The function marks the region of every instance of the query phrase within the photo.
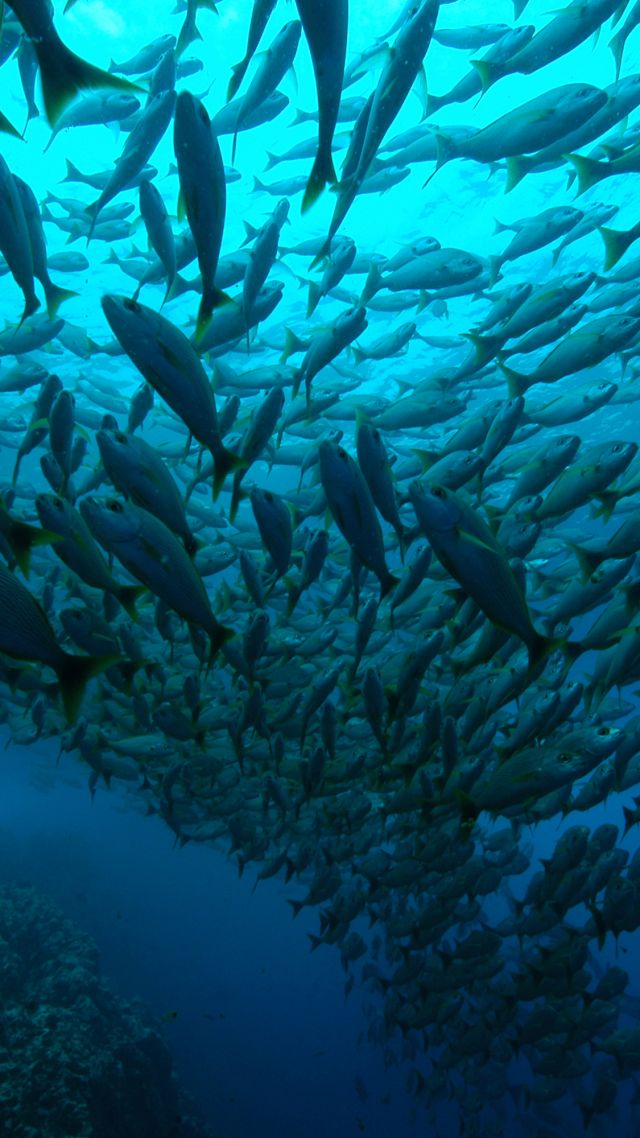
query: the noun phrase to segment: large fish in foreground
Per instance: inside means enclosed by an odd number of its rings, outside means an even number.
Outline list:
[[[348,24],[348,0],[333,0],[320,4],[315,0],[296,0],[296,5],[311,54],[315,77],[318,103],[318,149],[301,204],[303,213],[312,205],[327,184],[337,182],[332,155],[332,143],[340,105],[345,65]]]
[[[518,636],[526,644],[531,669],[555,649],[562,646],[562,641],[544,636],[534,628],[523,592],[504,552],[487,525],[467,502],[453,491],[434,485],[425,488],[414,482],[410,488],[411,499],[420,526],[442,564],[494,623]]]
[[[116,556],[127,569],[157,596],[186,620],[203,629],[210,638],[210,660],[233,634],[232,630],[220,624],[214,616],[206,589],[197,571],[179,539],[157,518],[142,508],[113,499],[102,500],[89,496],[83,499],[80,507],[81,513],[90,530],[103,547]]]
[[[202,295],[197,317],[196,338],[201,338],[209,323],[214,308],[228,301],[228,297],[216,284],[215,280],[225,221],[226,203],[226,186],[224,166],[218,142],[206,109],[201,101],[187,91],[181,91],[176,102],[174,128],[174,143],[180,186],[180,195],[195,244],[202,281]]]
[[[392,589],[398,580],[389,570],[386,564],[382,534],[371,493],[359,466],[343,448],[325,440],[319,447],[320,477],[330,511],[338,527],[360,561],[374,572],[380,583],[380,600]]]
[[[133,300],[107,295],[102,300],[103,310],[111,328],[119,343],[146,380],[181,418],[192,435],[211,452],[214,462],[214,496],[218,495],[227,473],[242,466],[242,461],[224,447],[220,435],[214,396],[200,359],[186,336],[166,318]]]
[[[57,675],[68,722],[73,722],[77,716],[85,687],[89,680],[117,661],[118,657],[82,657],[69,654],[59,646],[58,638],[43,608],[30,591],[0,562],[0,652],[15,659],[38,662],[52,667]]]

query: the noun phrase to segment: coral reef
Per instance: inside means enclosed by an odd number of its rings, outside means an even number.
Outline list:
[[[211,1138],[210,1133],[189,1117],[172,1068],[171,1056],[157,1026],[143,1007],[115,997],[99,974],[97,945],[62,914],[60,908],[28,886],[0,887],[0,1134],[5,1138]]]

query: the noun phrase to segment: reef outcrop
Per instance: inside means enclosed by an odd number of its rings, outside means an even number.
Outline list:
[[[173,1069],[171,1057],[159,1027],[142,1005],[117,998],[99,974],[97,945],[46,898],[27,885],[0,887],[0,1133],[5,1138],[212,1138],[210,1132],[191,1118]]]

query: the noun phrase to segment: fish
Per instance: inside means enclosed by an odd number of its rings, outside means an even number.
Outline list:
[[[55,632],[42,606],[32,594],[4,565],[0,564],[0,605],[2,612],[2,632],[0,636],[0,650],[9,657],[19,660],[39,662],[52,668],[57,676],[68,723],[73,723],[78,715],[86,684],[118,660],[117,656],[94,657],[73,655],[64,651],[59,645]]]
[[[0,249],[17,284],[23,293],[25,303],[19,325],[39,308],[40,302],[35,292],[33,256],[29,230],[18,186],[4,158],[0,155]]]
[[[284,25],[265,53],[260,66],[240,103],[236,120],[231,161],[235,160],[237,134],[242,128],[244,122],[268,97],[275,93],[279,83],[293,63],[300,38],[302,27],[301,22],[293,20]]]
[[[120,124],[140,109],[140,101],[135,95],[127,93],[97,93],[73,102],[60,116],[50,135],[45,148],[45,153],[60,132],[71,127],[99,124]]]
[[[187,91],[182,91],[176,100],[174,126],[174,144],[182,199],[196,249],[203,285],[196,330],[197,338],[201,339],[209,323],[214,308],[228,300],[227,296],[215,283],[216,274],[225,221],[226,199],[226,186],[222,158],[216,136],[204,105]]]
[[[328,251],[331,243],[369,172],[371,164],[386,133],[399,112],[421,68],[431,40],[439,10],[439,0],[424,0],[419,4],[410,6],[406,20],[401,28],[380,78],[367,114],[363,120],[362,138],[354,155],[355,165],[347,178],[343,169],[342,177],[344,186],[340,191],[323,250]]]
[[[107,474],[114,487],[124,495],[156,516],[182,540],[188,555],[193,556],[197,549],[197,541],[189,525],[183,500],[179,489],[160,455],[142,438],[114,430],[102,429],[96,432],[95,439]]]
[[[397,582],[397,578],[390,572],[386,564],[381,531],[368,485],[357,464],[345,450],[327,440],[321,443],[318,449],[321,480],[333,518],[360,561],[372,569],[380,583],[380,600],[384,598]]]
[[[213,612],[203,583],[181,543],[162,522],[147,511],[132,504],[126,506],[117,499],[99,499],[87,495],[80,504],[81,515],[96,539],[128,569],[133,575],[180,615],[205,631],[210,641],[209,664],[218,651],[233,635],[232,630],[218,622]]]
[[[247,39],[247,45],[244,57],[240,62],[232,67],[232,75],[227,90],[227,101],[232,99],[239,88],[271,15],[277,4],[277,0],[253,0],[252,10]]]
[[[442,564],[494,623],[518,636],[527,646],[530,670],[562,644],[559,640],[544,636],[535,629],[521,588],[505,555],[488,526],[461,496],[433,483],[426,489],[415,481],[410,488],[411,499],[420,526]]]
[[[165,299],[169,297],[176,277],[177,267],[176,249],[173,233],[166,208],[161,194],[150,180],[145,179],[140,182],[140,213],[145,225],[151,246],[161,262],[166,274],[167,287]]]
[[[136,87],[127,80],[96,67],[74,53],[63,43],[56,30],[53,17],[53,9],[46,0],[15,0],[10,6],[35,51],[38,63],[46,112],[50,123],[55,126],[66,105],[82,90],[104,87],[110,87],[128,92],[134,91]]]
[[[168,320],[136,301],[119,298],[106,294],[102,301],[103,311],[117,339],[145,379],[183,420],[195,438],[210,450],[214,461],[214,497],[219,493],[226,475],[243,462],[224,447],[219,433],[215,400],[198,356],[183,333]]]
[[[140,118],[129,135],[112,173],[97,200],[87,209],[91,216],[91,224],[87,237],[87,244],[93,234],[98,217],[103,209],[119,192],[128,187],[136,177],[140,176],[153,152],[169,125],[176,103],[175,91],[170,90],[161,92],[151,98],[145,107]]]
[[[349,8],[347,0],[330,0],[320,11],[312,0],[295,0],[298,13],[311,56],[316,86],[318,110],[318,148],[306,186],[301,207],[303,214],[310,208],[328,183],[336,184],[337,180],[332,154],[332,144],[340,107],[344,78],[348,29],[348,16]]]
[[[54,534],[55,554],[85,582],[92,587],[107,591],[117,598],[132,619],[137,619],[136,601],[140,598],[142,591],[139,587],[119,584],[114,578],[99,548],[93,539],[82,517],[67,500],[53,494],[38,494],[35,504],[44,533]]]

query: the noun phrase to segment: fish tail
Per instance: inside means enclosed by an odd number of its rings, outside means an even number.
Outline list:
[[[232,489],[231,501],[229,511],[229,519],[232,524],[235,519],[239,505],[242,500],[246,496],[241,489],[241,481],[238,473],[235,474]]]
[[[64,182],[82,181],[83,180],[81,172],[77,166],[75,166],[73,162],[67,158],[65,159],[67,172],[65,176],[61,181]]]
[[[588,550],[574,543],[568,542],[569,546],[576,557],[580,566],[583,581],[585,581],[594,573],[605,558],[602,554]]]
[[[616,72],[615,77],[617,82],[619,80],[626,38],[623,33],[624,29],[622,29],[613,36],[608,45],[614,57]]]
[[[187,18],[184,22],[180,31],[175,50],[176,59],[179,59],[183,52],[194,42],[203,39],[202,34],[194,23]]]
[[[225,480],[228,474],[235,471],[238,472],[246,469],[246,462],[242,457],[224,447],[221,443],[214,451],[212,451],[214,463],[213,496],[214,500],[216,500],[221,490]]]
[[[132,620],[137,621],[138,615],[136,607],[136,603],[146,591],[144,586],[141,585],[137,586],[122,586],[118,588],[115,594],[120,603]]]
[[[87,234],[86,244],[89,245],[93,234],[102,205],[102,195],[99,199],[87,206],[85,212],[91,216],[91,222]],[[67,243],[75,239],[75,235],[70,234]]]
[[[508,193],[516,187],[529,171],[530,167],[528,162],[525,156],[508,157],[506,161],[507,175],[507,179],[505,187],[505,193]]]
[[[306,316],[308,320],[315,310],[322,296],[322,292],[319,284],[315,282],[310,282]]]
[[[617,505],[618,497],[615,491],[611,490],[606,490],[594,495],[594,498],[600,503],[600,507],[594,507],[592,516],[595,518],[602,517],[606,523],[609,521]]]
[[[485,93],[496,79],[498,77],[499,69],[489,61],[477,59],[472,59],[470,62],[477,72],[481,81],[483,93]]]
[[[461,790],[457,789],[453,792],[457,800],[460,812],[460,829],[466,834],[472,829],[480,813],[480,810],[470,797]]]
[[[208,659],[208,667],[210,668],[213,661],[219,650],[235,635],[234,630],[227,626],[221,624],[213,617],[213,624],[209,632],[210,649]]]
[[[499,277],[503,263],[502,257],[499,255],[493,255],[488,258],[489,262],[489,283],[490,287],[493,287]]]
[[[334,184],[338,181],[330,150],[327,154],[319,150],[315,159],[302,200],[301,213],[304,214],[316,201],[328,183]]]
[[[312,270],[318,267],[330,253],[333,234],[329,234],[322,246],[311,262],[309,267]]]
[[[129,91],[140,89],[128,80],[96,67],[71,51],[54,32],[46,44],[35,41],[33,45],[38,59],[44,104],[48,121],[51,125],[55,125],[65,108],[81,90],[106,87]]]
[[[435,112],[439,110],[441,106],[446,105],[446,96],[439,96],[427,93],[426,100],[425,113],[424,118],[428,118]]]
[[[15,560],[24,576],[27,577],[29,572],[31,551],[33,547],[50,543],[60,540],[60,535],[39,528],[20,521],[13,521],[5,535],[8,541]]]
[[[294,585],[290,587],[288,594],[287,607],[286,613],[288,618],[293,614],[300,596],[300,590]]]
[[[383,287],[383,277],[379,263],[373,261],[370,266],[359,300],[359,305],[365,305]]]
[[[463,333],[464,338],[468,339],[472,345],[476,353],[476,366],[479,368],[493,358],[504,342],[504,338],[499,336],[492,336],[480,335],[476,333],[470,332],[468,333]]]
[[[380,582],[380,600],[381,602],[388,593],[399,583],[399,577],[389,572],[388,572]]]
[[[213,288],[204,291],[199,306],[197,318],[195,335],[194,338],[197,345],[204,336],[212,317],[214,309],[223,305],[223,304],[232,303],[231,297],[224,291],[214,286]]]
[[[286,363],[289,358],[289,356],[297,352],[305,350],[306,347],[293,330],[285,326],[285,335],[284,346],[279,361],[281,363]]]
[[[17,482],[18,477],[21,463],[24,453],[18,452],[15,463],[12,478],[12,487],[15,487]]]
[[[192,20],[188,13],[178,37],[175,52],[178,59],[182,53],[192,42],[203,39],[202,34],[197,27],[195,21],[195,14]],[[214,0],[196,0],[196,9],[204,9],[218,15],[218,9]]]
[[[576,641],[570,641],[563,637],[546,636],[536,633],[535,637],[527,644],[529,659],[528,672],[533,673],[554,651],[561,651],[569,663],[573,662],[583,651],[582,645]]]
[[[59,683],[66,716],[68,723],[73,724],[77,717],[84,694],[85,687],[89,680],[100,674],[113,665],[120,662],[121,657],[115,655],[99,657],[89,656],[76,656],[61,652],[61,659],[55,668]]]
[[[76,291],[65,289],[49,281],[45,287],[46,305],[49,318],[52,319],[56,316],[58,309],[63,302],[79,295]]]
[[[571,662],[575,661],[585,650],[581,642],[579,641],[562,639],[557,646],[567,658]]]
[[[247,61],[244,59],[237,64],[232,66],[232,75],[227,88],[227,102],[233,99],[239,88],[247,68]]]
[[[40,302],[34,292],[33,294],[29,296],[25,295],[25,305],[18,325],[18,329],[23,324],[24,320],[34,313],[40,306]]]
[[[0,111],[0,131],[18,138],[23,138],[24,136],[17,130],[6,116]]]
[[[636,235],[632,231],[622,231],[604,227],[599,227],[599,231],[604,242],[605,248],[604,272],[612,268],[620,259],[633,241]]]
[[[568,158],[573,165],[578,178],[578,197],[602,179],[604,175],[600,163],[593,159],[577,154],[569,154]]]
[[[602,950],[606,941],[607,927],[602,912],[598,910],[594,901],[588,901],[587,906],[593,918],[596,929],[599,948]]]
[[[509,396],[512,399],[520,395],[524,395],[530,385],[529,381],[529,377],[510,368],[500,361],[499,365],[507,380]]]

